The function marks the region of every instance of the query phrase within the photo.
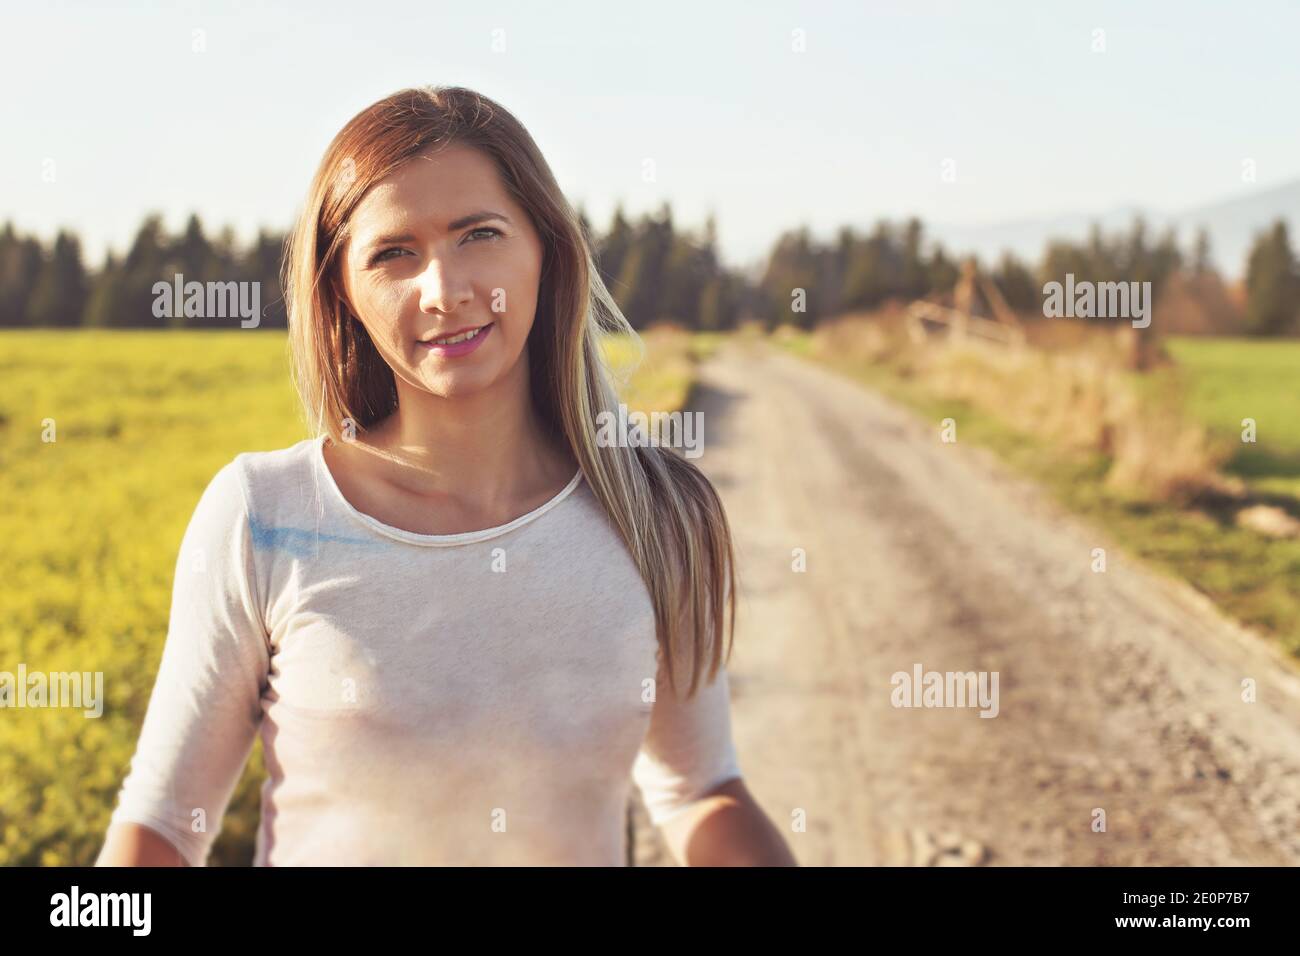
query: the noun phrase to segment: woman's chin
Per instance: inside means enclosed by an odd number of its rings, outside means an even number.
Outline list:
[[[436,372],[425,370],[417,378],[429,393],[442,398],[465,398],[484,391],[491,386],[493,379],[488,369],[466,369],[440,370]]]

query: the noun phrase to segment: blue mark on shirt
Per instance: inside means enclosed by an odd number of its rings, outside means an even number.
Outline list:
[[[321,543],[325,542],[361,546],[369,550],[380,546],[377,541],[323,533],[313,530],[269,525],[259,522],[256,517],[249,515],[249,526],[254,549],[261,551],[281,550],[299,559],[304,559],[315,555]]]

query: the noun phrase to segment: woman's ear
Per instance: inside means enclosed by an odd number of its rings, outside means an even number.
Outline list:
[[[336,277],[332,275],[329,280],[332,292],[343,308],[347,315],[355,316],[355,312],[352,307],[341,284]]]

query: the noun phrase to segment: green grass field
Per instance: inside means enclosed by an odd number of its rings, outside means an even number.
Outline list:
[[[1181,389],[1186,411],[1217,434],[1233,441],[1238,450],[1227,467],[1229,473],[1239,475],[1258,491],[1289,495],[1300,499],[1300,341],[1176,338],[1166,344],[1178,367],[1152,375],[1153,387]],[[1242,420],[1254,418],[1258,434],[1256,443],[1241,443]]]
[[[9,332],[0,334],[0,484],[0,573],[8,586],[0,590],[0,670],[59,671],[104,672],[104,716],[86,719],[79,711],[54,708],[8,710],[0,723],[0,865],[93,863],[129,761],[162,649],[178,546],[199,494],[218,469],[241,451],[280,448],[306,436],[288,379],[283,334],[247,332]],[[229,861],[253,836],[256,782],[262,774],[259,750],[240,786],[213,862]]]
[[[240,452],[282,448],[308,436],[289,377],[286,335],[274,332],[6,331],[0,334],[0,536],[0,671],[103,672],[104,710],[98,719],[68,708],[13,708],[0,712],[0,865],[90,865],[98,852],[122,778],[126,773],[161,656],[180,541],[200,493],[218,469]],[[689,335],[663,339],[653,332],[645,335],[650,362],[629,383],[635,407],[669,409],[690,390]],[[212,856],[214,866],[249,863],[258,819],[257,788],[264,775],[259,742],[234,796]],[[630,354],[624,342],[609,347]]]

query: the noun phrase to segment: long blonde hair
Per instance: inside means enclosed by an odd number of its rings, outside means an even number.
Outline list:
[[[332,140],[313,179],[307,202],[287,244],[283,272],[293,376],[308,420],[318,432],[340,442],[345,420],[363,430],[389,415],[398,405],[394,374],[338,295],[338,265],[351,214],[368,190],[424,149],[456,142],[478,148],[492,158],[510,195],[529,213],[544,248],[536,316],[527,344],[533,402],[546,426],[571,449],[589,485],[624,542],[645,583],[654,608],[657,641],[672,689],[676,690],[676,662],[685,656],[692,663],[689,695],[696,693],[702,664],[708,661],[710,682],[723,662],[723,631],[734,644],[735,572],[731,533],[720,498],[704,474],[677,453],[657,447],[603,447],[595,442],[597,416],[604,410],[616,414],[619,400],[600,346],[602,334],[621,333],[641,343],[602,282],[579,221],[532,137],[512,114],[483,95],[458,86],[403,89],[359,112]]]

